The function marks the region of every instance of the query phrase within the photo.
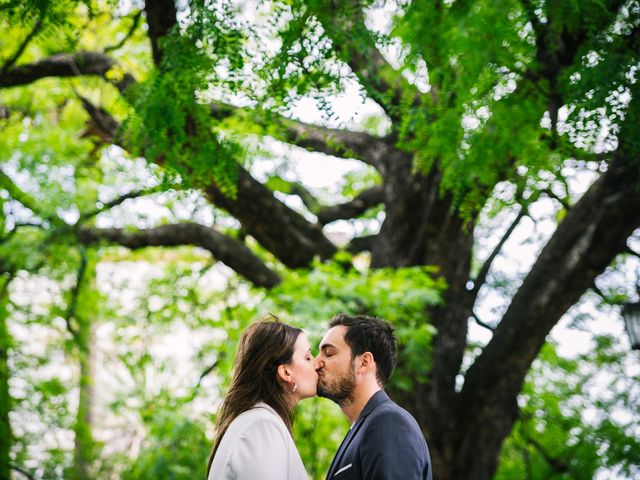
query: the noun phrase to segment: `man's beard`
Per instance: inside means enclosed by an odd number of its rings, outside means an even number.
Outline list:
[[[331,385],[323,384],[322,376],[319,379],[317,389],[317,395],[321,397],[327,398],[335,402],[340,406],[341,406],[354,402],[353,394],[356,386],[355,367],[352,361],[346,375],[339,379],[335,380]]]

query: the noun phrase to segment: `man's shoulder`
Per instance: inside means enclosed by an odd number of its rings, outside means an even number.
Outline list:
[[[417,422],[413,416],[406,410],[391,400],[389,399],[380,403],[373,409],[369,415],[370,419],[392,419],[396,421],[401,421],[408,422],[417,426]]]
[[[416,439],[419,437],[424,438],[421,430],[415,418],[406,410],[390,400],[386,400],[377,405],[364,420],[362,427],[365,437],[371,435],[374,431],[383,436],[392,435],[398,435],[404,437]]]

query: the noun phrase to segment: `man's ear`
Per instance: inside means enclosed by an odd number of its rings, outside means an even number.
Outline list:
[[[375,362],[372,353],[367,351],[362,354],[360,360],[360,367],[364,370],[370,370],[371,368],[375,368]]]
[[[291,382],[292,380],[288,365],[282,364],[278,366],[277,371],[278,375],[280,379],[281,380],[285,382]]]

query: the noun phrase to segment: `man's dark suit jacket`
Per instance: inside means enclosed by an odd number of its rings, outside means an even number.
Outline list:
[[[390,400],[383,389],[373,395],[345,437],[333,460],[327,475],[327,480],[344,480],[351,479],[374,480],[432,480],[431,461],[426,442],[416,421],[409,413]]]

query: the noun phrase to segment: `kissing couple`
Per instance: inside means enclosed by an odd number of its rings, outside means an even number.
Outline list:
[[[317,357],[313,356],[308,338],[302,330],[278,321],[263,321],[252,324],[242,334],[236,355],[230,388],[217,415],[216,437],[208,467],[207,480],[309,480],[292,436],[293,410],[297,402],[316,395],[330,399],[338,404],[349,421],[350,428],[334,457],[326,476],[327,480],[361,479],[366,480],[432,480],[431,462],[426,441],[415,419],[390,399],[384,390],[394,370],[397,359],[397,341],[392,327],[385,321],[373,317],[338,314],[331,321],[328,330],[321,341]]]

